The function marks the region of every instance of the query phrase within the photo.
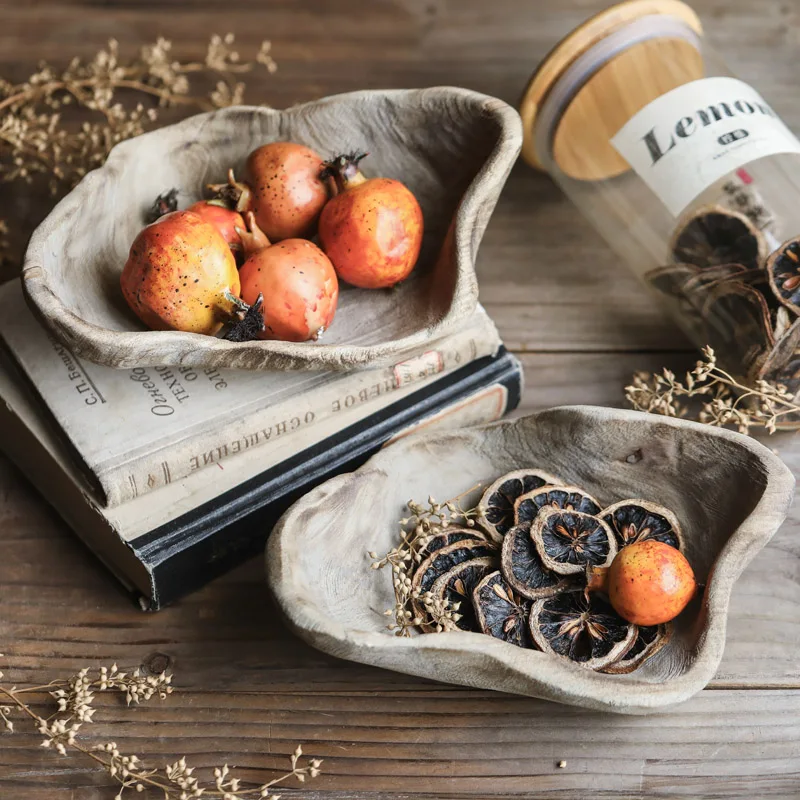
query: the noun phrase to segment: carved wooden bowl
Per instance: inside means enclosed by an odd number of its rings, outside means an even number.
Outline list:
[[[292,629],[307,642],[331,655],[440,681],[492,689],[619,713],[646,713],[685,700],[704,687],[715,674],[723,654],[729,598],[737,577],[782,524],[793,496],[794,476],[772,452],[751,438],[694,423],[623,410],[580,406],[551,409],[522,419],[453,433],[410,437],[387,448],[354,473],[328,481],[294,505],[279,522],[267,545],[268,583]],[[536,466],[590,492],[603,506],[628,497],[658,502],[673,510],[682,526],[688,558],[706,591],[677,618],[671,642],[637,670],[627,675],[601,674],[543,652],[523,649],[483,634],[458,631],[399,638],[387,631],[384,611],[395,606],[389,570],[371,570],[368,550],[383,554],[398,544],[398,520],[407,514],[405,504],[410,497],[424,503],[430,493],[441,502],[517,468]],[[463,501],[474,504],[481,495],[478,489]]]
[[[103,167],[89,174],[51,213],[33,235],[26,256],[23,277],[27,297],[50,330],[74,352],[96,362],[119,368],[168,364],[249,369],[342,369],[388,362],[446,331],[473,312],[478,299],[474,263],[483,232],[522,143],[518,113],[501,101],[463,89],[445,87],[420,90],[366,91],[340,95],[281,111],[254,107],[235,107],[197,116],[117,145]],[[415,192],[425,216],[425,235],[420,259],[412,277],[394,290],[367,291],[343,287],[336,319],[321,343],[250,342],[236,343],[198,334],[146,331],[123,300],[118,280],[132,241],[143,225],[145,213],[157,195],[176,186],[183,208],[201,197],[205,183],[223,181],[229,166],[240,172],[248,153],[261,144],[275,140],[292,140],[309,145],[325,157],[362,147],[371,153],[363,163],[364,174],[399,178]]]

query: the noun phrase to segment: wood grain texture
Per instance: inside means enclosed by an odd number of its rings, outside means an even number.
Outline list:
[[[610,717],[546,703],[442,685],[331,659],[301,643],[270,613],[250,613],[268,603],[261,564],[254,561],[173,608],[150,617],[133,610],[111,579],[6,461],[0,465],[0,642],[1,662],[11,681],[41,683],[88,665],[117,660],[123,665],[171,663],[179,690],[167,703],[130,712],[104,705],[92,742],[112,736],[127,749],[149,754],[158,763],[187,752],[198,765],[241,763],[256,780],[280,766],[297,741],[326,759],[324,776],[293,796],[301,800],[373,800],[485,798],[797,797],[800,785],[800,507],[733,587],[725,655],[711,687],[678,709],[652,718]],[[209,0],[150,2],[69,0],[25,5],[6,1],[0,4],[0,75],[22,81],[41,57],[64,63],[75,54],[90,56],[112,35],[127,53],[159,34],[171,37],[180,58],[194,58],[209,32],[233,30],[245,51],[270,36],[280,68],[276,76],[251,80],[249,98],[281,107],[338,91],[459,84],[515,103],[536,63],[560,36],[606,5],[605,0],[336,0],[230,0],[223,8]],[[523,353],[527,382],[523,411],[566,402],[622,405],[621,386],[635,369],[684,368],[694,360],[686,340],[547,178],[517,165],[489,226],[478,258],[482,297],[508,341]],[[796,48],[800,40],[800,6],[780,0],[693,0],[712,40],[742,78],[752,81],[793,128],[800,129]],[[38,747],[38,735],[0,737],[0,797],[16,800],[108,800],[114,793],[107,778],[80,759],[58,759]],[[10,209],[20,221],[17,249],[50,206],[44,196],[6,192],[0,200],[0,216]],[[794,438],[777,445],[797,472]]]

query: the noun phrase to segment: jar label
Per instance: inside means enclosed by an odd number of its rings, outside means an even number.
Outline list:
[[[675,216],[679,216],[698,195],[723,177],[758,159],[777,154],[800,153],[800,142],[758,93],[744,82],[728,77],[713,77],[690,82],[662,95],[633,116],[611,140],[614,147]]]

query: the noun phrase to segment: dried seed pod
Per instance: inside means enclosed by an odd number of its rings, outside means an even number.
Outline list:
[[[673,512],[663,506],[643,500],[631,499],[621,501],[606,508],[599,515],[612,531],[619,550],[635,542],[651,539],[663,542],[683,552],[684,548],[683,535],[678,521]]]
[[[496,559],[491,557],[483,557],[466,561],[457,565],[443,575],[438,578],[431,589],[431,594],[438,599],[448,601],[451,608],[458,604],[457,617],[454,624],[461,630],[475,632],[481,631],[475,612],[473,601],[473,592],[485,576],[496,569],[497,565]],[[422,625],[423,630],[430,630],[430,626]]]
[[[412,594],[420,594],[431,590],[436,580],[454,567],[463,562],[477,558],[491,556],[497,557],[498,553],[496,545],[485,541],[471,540],[465,540],[445,546],[430,555],[420,563],[413,576],[411,587]],[[415,616],[423,616],[423,609],[418,600],[412,598],[412,606]]]
[[[634,644],[639,628],[620,617],[605,599],[596,594],[586,596],[582,590],[567,592],[535,602],[530,613],[530,629],[532,638],[543,651],[566,658],[577,664],[593,670],[603,669],[620,660]]]
[[[522,527],[529,529],[542,508],[552,508],[578,511],[590,514],[596,514],[602,509],[596,500],[579,488],[571,486],[548,486],[530,492],[519,497],[515,505],[515,527]]]
[[[571,586],[573,579],[555,573],[545,567],[530,536],[530,526],[515,526],[506,534],[501,551],[501,569],[504,577],[510,586],[523,596],[532,600],[553,596]]]
[[[638,634],[631,648],[617,661],[602,669],[602,672],[610,674],[628,674],[638,668],[663,648],[671,638],[674,626],[670,623],[653,626],[638,627]]]
[[[800,314],[800,238],[795,238],[786,242],[771,254],[766,263],[766,270],[770,286],[775,296],[779,301],[796,314]]]
[[[539,514],[531,528],[530,535],[545,568],[562,575],[572,575],[584,573],[588,566],[610,566],[617,552],[617,546],[613,533],[607,524],[599,517],[579,512],[544,508]]]
[[[496,541],[500,541],[514,524],[514,508],[516,500],[522,495],[546,485],[555,485],[564,483],[548,473],[538,469],[522,469],[506,474],[498,479],[485,490],[479,505],[481,512],[477,521]]]
[[[748,268],[761,268],[768,252],[768,245],[764,234],[744,215],[720,206],[708,206],[696,210],[677,227],[671,243],[671,251],[676,262],[691,264],[701,268],[731,264],[741,264]]]
[[[529,624],[530,600],[517,596],[498,570],[485,576],[475,588],[473,592],[473,603],[479,628],[484,633],[523,648],[534,647],[530,634]]]

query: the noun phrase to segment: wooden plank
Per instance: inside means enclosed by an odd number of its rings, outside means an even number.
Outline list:
[[[275,691],[264,685],[259,693],[234,693],[209,683],[210,692],[177,691],[167,702],[130,710],[113,701],[101,702],[89,742],[101,742],[113,737],[121,749],[159,763],[185,755],[191,765],[202,768],[224,763],[236,764],[244,779],[265,780],[281,768],[298,741],[309,756],[324,758],[322,776],[292,798],[320,798],[337,791],[342,798],[423,797],[477,797],[522,795],[533,798],[587,796],[623,798],[660,797],[739,796],[745,783],[749,797],[795,797],[800,769],[800,692],[760,691],[708,691],[676,709],[650,717],[613,717],[505,695],[438,688],[427,691],[320,692],[298,683],[292,692]],[[0,751],[0,779],[15,800],[64,799],[105,800],[109,780],[78,756],[62,759],[40,749],[37,734],[5,736]]]

